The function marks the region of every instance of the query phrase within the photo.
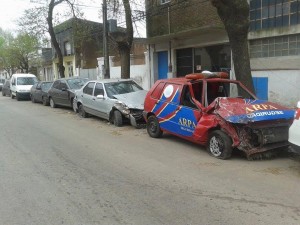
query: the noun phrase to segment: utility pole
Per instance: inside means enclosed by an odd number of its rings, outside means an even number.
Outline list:
[[[108,37],[107,20],[107,5],[106,0],[103,0],[103,42],[104,60],[104,77],[105,79],[109,79],[110,77],[110,72],[109,59],[108,42]]]

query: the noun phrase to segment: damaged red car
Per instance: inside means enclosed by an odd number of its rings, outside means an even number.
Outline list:
[[[280,149],[288,146],[288,131],[293,119],[295,111],[275,103],[257,99],[241,82],[224,78],[229,75],[225,73],[203,74],[190,74],[182,78],[177,78],[158,80],[153,86],[147,94],[144,104],[144,117],[147,123],[147,131],[150,136],[156,138],[161,137],[164,131],[196,143],[207,146],[208,152],[213,156],[220,159],[225,159],[230,158],[233,149],[238,149],[244,152],[248,159],[255,155],[263,154],[271,150]]]

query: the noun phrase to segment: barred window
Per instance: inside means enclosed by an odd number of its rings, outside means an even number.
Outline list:
[[[289,26],[297,24],[300,24],[300,0],[250,0],[250,29],[251,31],[270,28],[278,27]]]
[[[300,55],[300,34],[296,34],[298,35],[290,35],[275,37],[253,40],[250,41],[250,57],[252,58],[273,57],[290,56],[295,55]]]

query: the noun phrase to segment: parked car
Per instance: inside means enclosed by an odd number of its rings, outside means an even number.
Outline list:
[[[73,77],[71,78],[62,78],[55,81],[54,82],[48,92],[48,96],[50,105],[53,108],[57,108],[55,107],[60,106],[73,107],[73,101],[75,94],[75,90],[77,90],[81,88],[88,80],[89,79],[77,77]]]
[[[82,117],[87,117],[89,114],[103,118],[111,122],[116,126],[122,126],[124,121],[126,120],[130,121],[131,125],[136,127],[140,124],[144,123],[143,112],[143,105],[144,101],[147,91],[143,90],[139,85],[132,80],[128,79],[116,80],[108,79],[106,80],[98,80],[90,81],[82,88],[78,91],[76,91],[76,95],[74,101],[74,109],[79,112]]]
[[[44,106],[50,105],[49,104],[48,92],[50,88],[53,83],[54,82],[43,81],[41,81],[33,85],[30,91],[30,97],[32,102],[34,103],[38,102],[42,102]]]
[[[294,116],[294,110],[282,106],[274,103],[262,100],[258,100],[241,82],[217,77],[218,74],[225,78],[226,73],[221,73],[215,74],[190,74],[183,78],[179,78],[158,80],[148,93],[145,99],[144,108],[144,116],[147,123],[147,131],[150,136],[156,138],[161,136],[164,131],[188,140],[202,145],[206,145],[209,153],[216,158],[225,159],[230,158],[233,148],[239,149],[245,153],[248,159],[255,158],[263,155],[267,155],[268,150],[277,149],[288,146],[288,130]]]
[[[11,78],[10,84],[11,98],[15,98],[15,96],[18,101],[21,99],[30,99],[30,90],[33,85],[38,82],[38,80],[35,75],[31,74],[13,74]]]
[[[0,79],[0,92],[2,89],[3,85],[5,81],[5,79]]]
[[[8,80],[5,80],[5,81],[2,88],[2,96],[10,96],[10,80],[6,79]]]
[[[293,123],[290,128],[289,131],[289,142],[293,148],[299,151],[300,151],[300,100],[297,104],[297,109],[295,113],[295,117]]]

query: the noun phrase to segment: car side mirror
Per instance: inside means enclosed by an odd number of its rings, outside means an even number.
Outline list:
[[[66,88],[62,88],[61,91],[66,91],[67,89]]]
[[[96,98],[99,99],[105,99],[104,96],[105,95],[97,95]]]

